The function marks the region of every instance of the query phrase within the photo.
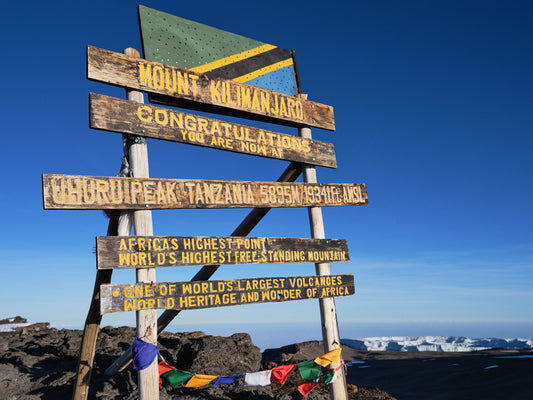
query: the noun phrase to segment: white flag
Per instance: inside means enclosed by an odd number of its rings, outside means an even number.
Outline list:
[[[267,370],[269,371],[263,371],[252,373],[246,373],[244,382],[245,386],[263,386],[270,385],[271,381],[270,379],[271,377],[271,370]]]

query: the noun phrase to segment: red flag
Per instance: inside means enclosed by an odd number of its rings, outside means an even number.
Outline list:
[[[297,388],[298,390],[304,397],[312,391],[318,384],[317,382],[309,381],[305,381],[299,384],[298,384]]]
[[[273,368],[272,371],[271,377],[273,381],[282,385],[284,385],[285,384],[287,379],[292,372],[296,369],[297,365],[298,364],[294,364],[290,365],[284,365]]]
[[[165,373],[175,369],[176,368],[170,365],[165,361],[164,360],[160,362],[159,362],[158,366],[159,378],[159,384],[161,389],[162,387],[162,382],[161,375]]]

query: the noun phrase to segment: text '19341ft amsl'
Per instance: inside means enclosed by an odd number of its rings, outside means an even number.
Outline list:
[[[368,198],[365,184],[335,183],[326,184],[314,183],[292,183],[270,182],[174,179],[107,177],[68,175],[43,175],[43,200],[45,209],[180,209],[203,208],[239,208],[256,207],[263,208],[280,207],[343,206],[368,204]]]

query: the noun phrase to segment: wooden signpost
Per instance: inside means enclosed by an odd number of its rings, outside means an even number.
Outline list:
[[[307,276],[262,278],[223,280],[216,280],[201,282],[157,282],[141,284],[113,284],[101,285],[100,298],[100,309],[102,314],[142,310],[147,309],[173,309],[186,310],[271,302],[279,302],[317,298],[353,295],[355,291],[353,275],[329,275],[327,276]]]
[[[149,267],[163,267],[209,265],[242,264],[338,262],[349,262],[348,246],[345,240],[335,239],[319,239],[243,237],[163,237],[159,236],[141,237],[137,236],[123,237],[104,237],[97,237],[96,244],[97,269],[119,269]]]
[[[218,208],[291,207],[330,206],[365,205],[369,203],[365,184],[278,183],[274,182],[208,180],[113,177],[102,177],[71,175],[52,175],[44,174],[42,177],[44,209],[173,209]]]
[[[335,130],[333,108],[329,106],[230,80],[209,78],[205,75],[163,64],[149,61],[110,51],[89,46],[87,50],[88,65],[87,72],[88,79],[166,96],[168,104],[191,107],[191,103],[205,105],[210,112],[214,106],[217,111],[239,116],[246,115],[251,118],[270,121],[292,126],[311,126],[329,130]],[[176,103],[173,99],[182,100]]]
[[[147,104],[140,104],[97,94],[90,93],[90,124],[91,128],[201,146],[283,160],[301,162],[314,165],[333,168],[337,167],[333,144],[305,139],[296,136],[223,121]]]
[[[267,214],[272,208],[254,208],[238,225],[231,234],[231,236],[247,236]],[[132,361],[131,354],[131,345],[130,348],[114,361],[105,371],[106,376],[112,376],[119,372],[123,371]],[[299,164],[291,163],[278,178],[277,182],[294,182],[301,175],[301,167]],[[165,310],[160,316],[157,321],[158,333],[162,333],[165,329],[182,310]],[[221,265],[204,265],[191,279],[191,281],[205,281],[209,280]],[[109,272],[113,270],[100,270],[97,272]]]
[[[97,277],[95,285],[100,285],[100,296],[95,289],[84,336],[73,400],[86,400],[97,334],[94,324],[98,300],[100,314],[137,311],[137,335],[157,343],[157,334],[182,310],[318,298],[320,303],[325,351],[340,347],[333,297],[354,295],[354,275],[330,275],[329,263],[350,261],[346,240],[325,238],[320,206],[368,205],[366,185],[350,183],[317,183],[315,166],[337,168],[333,144],[312,140],[309,127],[335,130],[333,107],[307,100],[306,96],[283,93],[242,83],[289,66],[291,79],[298,76],[293,53],[239,37],[239,46],[245,46],[247,50],[186,69],[140,58],[137,51],[128,49],[122,54],[89,46],[87,50],[87,77],[95,81],[126,87],[128,101],[97,94],[90,94],[90,128],[123,133],[125,154],[131,168],[131,176],[109,177],[43,174],[42,179],[44,209],[87,209],[122,210],[122,220],[133,214],[134,236],[130,236],[131,224],[122,223],[116,232],[121,236],[97,237]],[[149,178],[146,137],[294,162],[277,182],[235,181]],[[241,208],[255,208],[231,236],[154,236],[150,209],[174,209]],[[309,207],[312,238],[246,237],[251,229],[270,208]],[[317,276],[248,278],[209,281],[210,276],[221,264],[315,263]],[[276,132],[200,116],[144,103],[143,91],[151,94],[150,99],[163,104],[299,127],[299,136]],[[204,265],[191,282],[156,282],[154,268]],[[155,360],[148,368],[139,372],[139,399],[155,400],[159,397],[157,366]],[[136,269],[136,284],[109,284],[112,269]],[[344,374],[329,386],[332,400],[347,399]],[[239,76],[218,75],[230,62],[239,67]],[[284,59],[264,68],[269,52]],[[117,371],[126,365],[132,354],[127,352],[119,359],[122,364],[112,370]],[[204,33],[218,37],[219,32],[208,27],[199,27]],[[165,309],[160,326],[156,320],[156,309]],[[304,173],[304,183],[294,182],[301,169]],[[150,9],[139,8],[146,15],[151,15]]]

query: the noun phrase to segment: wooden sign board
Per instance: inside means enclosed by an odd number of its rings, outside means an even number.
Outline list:
[[[348,246],[345,240],[337,239],[272,238],[258,237],[205,237],[145,236],[111,237],[96,237],[97,269],[113,269],[159,267],[238,264],[344,262],[349,260]]]
[[[247,154],[333,168],[337,166],[334,149],[332,144],[280,133],[204,117],[165,108],[123,100],[97,94],[90,93],[90,127],[98,129],[208,147]]]
[[[181,209],[226,208],[262,208],[367,205],[368,200],[365,184],[325,184],[237,181],[171,179],[85,176],[73,175],[50,175],[46,174],[42,176],[43,186],[43,209]]]
[[[310,126],[331,130],[335,129],[333,107],[300,98],[225,79],[210,79],[206,75],[175,67],[89,46],[87,50],[87,77],[93,80],[165,96],[169,101],[163,101],[167,104],[186,106],[183,102],[173,103],[171,99],[179,99],[196,104],[214,106],[221,112],[242,116],[253,118],[295,126]]]
[[[176,310],[208,308],[270,302],[276,302],[353,295],[355,291],[353,275],[329,275],[321,276],[279,277],[208,281],[170,282],[127,284],[106,284],[100,286],[100,314],[106,314],[147,309],[172,309]]]

